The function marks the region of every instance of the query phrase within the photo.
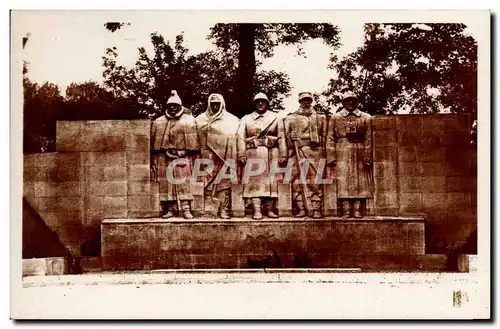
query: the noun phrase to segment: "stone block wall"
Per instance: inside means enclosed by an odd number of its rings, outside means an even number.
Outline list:
[[[77,153],[44,153],[24,155],[24,196],[27,201],[38,213],[52,231],[56,233],[63,244],[73,253],[79,253],[79,244],[73,242],[86,240],[84,224],[83,186],[81,178],[81,155]],[[36,239],[37,235],[31,238]]]
[[[472,122],[468,115],[406,115],[374,117],[374,170],[375,190],[373,212],[378,215],[396,215],[403,216],[424,214],[426,218],[426,242],[427,252],[443,253],[464,244],[467,238],[477,226],[476,210],[477,206],[476,196],[477,192],[477,157],[475,148],[470,143],[470,129]]]
[[[77,256],[82,253],[82,245],[89,242],[100,246],[100,224],[106,218],[133,218],[154,217],[159,215],[158,185],[150,182],[150,120],[111,121],[62,121],[57,123],[56,153],[28,154],[24,156],[24,197],[46,222],[47,226],[59,235],[61,241]],[[467,115],[414,115],[376,116],[373,122],[375,195],[370,205],[371,215],[403,216],[426,215],[426,252],[441,253],[447,248],[461,245],[477,226],[476,211],[476,152],[469,142],[471,121]],[[325,214],[334,215],[335,207],[325,207]],[[325,195],[334,200],[334,188]],[[243,203],[237,209],[242,216]]]
[[[24,197],[38,212],[50,228],[58,234],[62,242],[76,255],[82,254],[82,244],[90,241],[100,247],[100,224],[104,218],[149,217],[158,216],[157,194],[151,187],[149,166],[150,120],[119,121],[62,121],[57,123],[56,140],[56,153],[47,153],[24,155]]]

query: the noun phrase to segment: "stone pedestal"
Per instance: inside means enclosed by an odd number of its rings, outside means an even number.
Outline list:
[[[68,273],[67,263],[67,259],[64,257],[53,257],[49,258],[42,258],[22,259],[22,276],[34,276],[57,275],[63,275]]]
[[[305,219],[287,218],[256,220],[234,218],[229,220],[199,219],[192,220],[174,219],[105,219],[101,225],[103,268],[109,270],[213,268],[246,268],[279,267],[284,268],[307,267],[352,267],[358,264],[373,264],[372,259],[380,260],[385,257],[403,259],[412,256],[424,254],[424,219],[420,217],[407,218],[385,217],[371,217],[360,220],[348,220],[333,217],[322,219]]]
[[[472,272],[477,272],[478,268],[478,266],[477,255],[470,255],[462,254],[464,255],[459,255],[458,260],[458,271],[467,273]]]

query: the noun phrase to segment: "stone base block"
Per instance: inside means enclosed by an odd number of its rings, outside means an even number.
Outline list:
[[[68,273],[67,268],[67,262],[66,258],[62,257],[54,257],[50,258],[44,258],[22,259],[22,276],[35,276],[58,275],[63,275]]]
[[[477,264],[477,255],[471,255],[463,254],[458,256],[458,271],[467,273],[472,272],[477,272],[478,267]]]
[[[175,219],[105,219],[101,225],[103,266],[105,270],[114,269],[126,270],[147,269],[231,268],[248,268],[277,267],[286,268],[309,267],[332,267],[342,265],[348,267],[350,262],[354,265],[360,262],[360,256],[367,265],[367,260],[388,256],[423,255],[425,250],[424,239],[424,221],[422,217],[407,218],[385,217],[370,217],[359,220],[347,220],[338,218],[312,219],[281,218],[260,220],[238,219],[223,220],[219,219],[197,219],[193,220]]]

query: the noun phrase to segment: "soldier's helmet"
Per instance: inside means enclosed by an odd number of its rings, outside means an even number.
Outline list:
[[[313,94],[310,92],[300,92],[298,95],[298,96],[300,102],[303,98],[304,99],[308,98],[313,99]]]
[[[349,99],[352,99],[359,100],[357,96],[354,92],[350,91],[346,92],[342,98],[342,101]]]
[[[259,92],[260,93],[256,94],[253,100],[253,102],[256,102],[258,100],[264,100],[268,102],[269,104],[269,100],[265,93]]]
[[[177,104],[182,106],[182,102],[179,96],[178,95],[176,90],[172,90],[171,92],[171,96],[169,98],[167,102],[167,106],[169,104]]]

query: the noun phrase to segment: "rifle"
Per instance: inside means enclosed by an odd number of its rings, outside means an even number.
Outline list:
[[[233,167],[229,166],[229,165],[209,144],[207,139],[207,145],[221,161],[229,167],[234,169]],[[212,199],[215,199],[215,196],[217,184],[216,184],[214,180],[214,183],[212,187],[212,191],[211,195]],[[225,154],[227,154],[228,143],[226,140]],[[217,175],[215,176],[215,180],[218,175],[218,172]],[[223,168],[222,166],[221,170]],[[221,200],[216,200],[219,201]]]
[[[299,176],[298,180],[299,179],[302,186],[301,192],[304,206],[308,215],[309,215],[311,210],[312,210],[312,205],[310,204],[310,200],[307,197],[306,193],[307,183],[302,180],[301,170],[300,165],[300,159],[298,151],[299,151],[299,148],[297,144],[297,140],[293,141],[295,151],[297,167]]]

